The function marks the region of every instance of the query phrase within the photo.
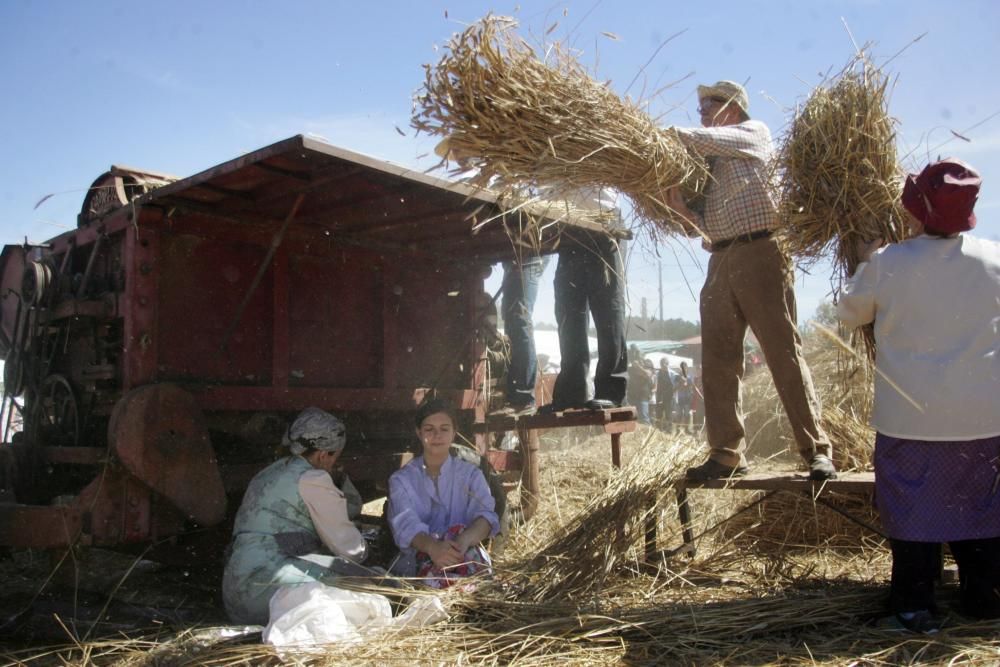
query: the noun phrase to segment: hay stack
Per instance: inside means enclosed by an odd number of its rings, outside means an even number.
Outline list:
[[[511,18],[488,16],[452,38],[438,64],[425,66],[426,80],[416,98],[412,126],[421,132],[448,139],[448,147],[461,163],[454,173],[477,169],[473,184],[513,193],[527,189],[571,192],[583,189],[611,188],[631,198],[638,219],[654,229],[679,233],[679,223],[670,223],[672,212],[665,204],[667,188],[679,185],[690,200],[705,184],[708,174],[705,162],[691,155],[671,132],[658,128],[649,116],[633,102],[619,98],[607,85],[595,81],[560,43],[549,44],[542,57],[513,31],[517,24]]]
[[[778,155],[778,167],[781,173],[780,209],[784,234],[790,251],[800,260],[808,263],[832,252],[837,273],[834,277],[835,286],[851,275],[859,262],[855,246],[858,240],[870,241],[879,238],[894,242],[906,237],[905,216],[900,201],[902,172],[898,165],[895,137],[896,121],[888,115],[887,101],[888,77],[864,56],[860,54],[834,79],[816,88],[794,118]]]

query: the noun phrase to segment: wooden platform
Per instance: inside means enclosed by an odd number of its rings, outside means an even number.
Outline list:
[[[879,529],[854,516],[827,496],[834,493],[870,495],[874,492],[874,472],[841,472],[834,480],[816,481],[810,480],[806,472],[765,471],[727,479],[697,480],[684,479],[678,480],[675,487],[679,518],[682,529],[683,545],[672,553],[685,552],[693,555],[695,537],[692,532],[691,508],[688,499],[688,489],[725,490],[745,490],[768,492],[761,500],[778,492],[797,493],[810,497],[815,502],[826,506],[852,521],[877,534],[882,534]],[[647,530],[646,555],[648,560],[652,558],[656,538],[655,526],[648,525]]]
[[[614,433],[633,432],[636,427],[636,412],[634,407],[620,407],[603,410],[576,409],[547,414],[512,415],[499,413],[491,413],[486,415],[485,421],[476,423],[474,428],[478,432],[504,432],[508,431],[561,428],[585,426],[602,426],[606,433]]]
[[[604,410],[577,409],[545,414],[516,415],[497,413],[487,414],[483,420],[473,424],[473,431],[477,433],[502,433],[515,430],[520,441],[522,498],[521,505],[525,520],[530,519],[536,511],[539,495],[539,445],[538,432],[542,430],[586,426],[600,426],[610,437],[612,466],[621,467],[621,435],[636,430],[636,411],[634,407],[621,407]]]
[[[700,481],[685,479],[679,481],[677,485],[688,488],[753,490],[772,491],[809,492],[815,497],[824,492],[866,493],[874,490],[874,472],[856,472],[838,473],[837,479],[822,481],[813,481],[808,479],[808,474],[804,472],[770,472],[754,472],[741,477]]]

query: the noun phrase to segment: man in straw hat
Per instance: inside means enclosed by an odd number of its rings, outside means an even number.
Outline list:
[[[872,423],[876,430],[874,457],[877,505],[893,553],[889,625],[926,633],[936,631],[934,584],[940,572],[941,542],[947,542],[959,568],[961,604],[965,613],[976,618],[1000,618],[1000,323],[1000,243],[965,235],[977,222],[973,211],[982,179],[970,165],[953,158],[935,162],[906,179],[901,201],[911,216],[912,238],[871,253],[882,241],[858,247],[862,262],[840,296],[837,313],[847,327],[873,323],[877,350],[877,368]]]
[[[673,128],[688,149],[708,159],[712,177],[707,188],[703,214],[690,209],[676,189],[668,193],[668,204],[689,224],[691,233],[701,235],[711,253],[706,280],[701,292],[703,389],[707,436],[711,452],[706,462],[687,471],[690,479],[711,479],[742,475],[747,472],[745,433],[740,406],[740,388],[744,370],[744,341],[748,325],[759,340],[793,430],[798,450],[808,464],[810,479],[823,480],[836,477],[830,441],[820,426],[820,410],[809,372],[801,352],[801,341],[796,325],[796,309],[791,262],[771,235],[778,222],[768,183],[768,164],[774,147],[766,124],[748,118],[748,96],[743,86],[731,81],[720,81],[714,85],[697,87],[702,128]]]

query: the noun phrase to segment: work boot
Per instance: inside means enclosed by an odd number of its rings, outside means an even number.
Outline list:
[[[821,481],[837,479],[837,472],[831,459],[825,455],[818,454],[813,455],[809,463],[809,479],[815,481]]]
[[[692,480],[701,481],[717,479],[724,479],[734,477],[740,477],[746,475],[749,468],[745,465],[739,465],[735,467],[726,466],[712,459],[709,459],[701,465],[687,469],[686,478]]]

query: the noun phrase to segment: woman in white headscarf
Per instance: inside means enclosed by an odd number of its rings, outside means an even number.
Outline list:
[[[349,517],[350,496],[357,495],[348,482],[338,489],[332,477],[346,442],[345,427],[339,419],[317,408],[307,408],[297,417],[283,438],[283,444],[290,449],[291,455],[280,459],[257,474],[249,484],[234,524],[233,537],[223,579],[223,598],[227,613],[234,623],[263,624],[268,623],[268,603],[274,592],[281,586],[315,582],[334,583],[339,576],[369,574],[360,564],[368,554],[364,540]]]

